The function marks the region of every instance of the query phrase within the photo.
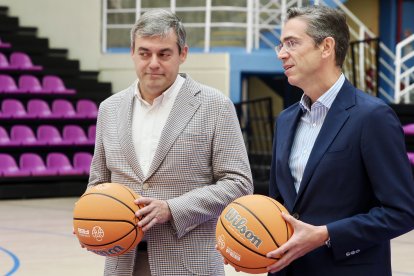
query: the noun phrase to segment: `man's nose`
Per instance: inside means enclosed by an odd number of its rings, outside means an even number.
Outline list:
[[[159,63],[158,56],[154,54],[155,55],[152,55],[150,62],[150,67],[158,67],[159,65]]]

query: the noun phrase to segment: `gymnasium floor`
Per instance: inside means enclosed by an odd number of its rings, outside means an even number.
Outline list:
[[[19,200],[0,200],[0,276],[57,276],[67,276],[71,275],[84,276],[97,276],[103,274],[103,258],[81,249],[76,239],[72,234],[72,209],[76,198],[57,198],[53,199]],[[392,254],[393,276],[414,276],[414,231],[413,231],[392,241]],[[244,276],[250,274],[238,273],[226,265],[226,275],[233,276]]]

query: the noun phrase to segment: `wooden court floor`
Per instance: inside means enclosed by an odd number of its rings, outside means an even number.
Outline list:
[[[81,248],[72,233],[72,209],[76,198],[53,198],[51,199],[11,200],[0,200],[0,276],[70,276],[89,276],[102,275],[104,258],[89,252]],[[414,231],[411,232],[392,241],[392,253],[393,275],[398,276],[414,276]],[[238,273],[226,265],[226,275],[233,276],[242,276],[250,274]]]

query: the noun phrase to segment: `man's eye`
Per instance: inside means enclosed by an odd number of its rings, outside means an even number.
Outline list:
[[[148,53],[144,52],[139,52],[139,55],[142,57],[147,57],[150,55]]]

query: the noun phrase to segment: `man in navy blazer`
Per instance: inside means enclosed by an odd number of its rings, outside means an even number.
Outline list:
[[[390,107],[380,100],[357,89],[347,81],[341,71],[349,42],[349,31],[344,14],[334,9],[321,6],[290,9],[281,36],[281,43],[276,49],[278,56],[282,61],[289,83],[302,89],[304,93],[300,102],[288,108],[279,115],[276,125],[270,181],[270,196],[283,203],[290,213],[282,216],[294,227],[294,233],[290,240],[279,248],[266,255],[272,258],[281,258],[273,265],[268,267],[269,275],[313,275],[320,276],[391,275],[390,240],[411,230],[414,226],[414,184],[412,172],[407,156],[402,129],[398,119]]]

